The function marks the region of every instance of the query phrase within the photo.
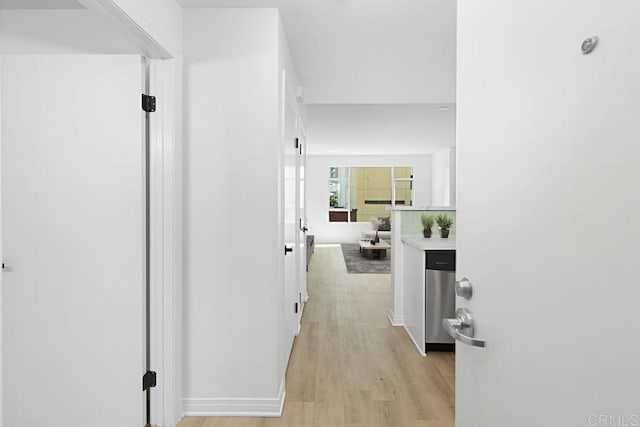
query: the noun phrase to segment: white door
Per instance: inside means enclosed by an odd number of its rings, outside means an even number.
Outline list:
[[[284,101],[284,120],[283,145],[284,160],[283,165],[283,211],[285,251],[284,264],[285,296],[285,317],[286,329],[285,338],[287,351],[290,351],[294,338],[298,331],[300,306],[298,288],[296,281],[298,260],[301,252],[297,250],[298,233],[297,214],[297,199],[296,195],[297,187],[296,178],[297,174],[296,169],[298,150],[296,146],[296,123],[297,119],[293,101],[285,90]]]
[[[307,156],[306,135],[300,119],[299,121],[298,132],[298,140],[299,144],[297,168],[297,184],[298,188],[297,195],[297,201],[298,209],[297,213],[298,231],[298,245],[299,249],[298,266],[298,276],[297,278],[300,304],[303,305],[307,298],[307,272],[306,268],[307,253],[306,238],[307,234],[306,201],[306,164]]]
[[[459,306],[468,306],[476,320],[476,337],[487,341],[484,350],[458,343],[456,358],[456,423],[457,427],[640,425],[640,324],[637,319],[640,303],[640,165],[640,54],[640,1],[581,0],[512,2],[502,0],[458,1],[458,211],[458,278],[469,277],[475,291],[470,301],[458,299]],[[597,36],[600,41],[590,55],[581,53],[581,43],[589,36]]]
[[[5,268],[2,274],[3,310],[3,421],[5,427],[66,427],[105,426],[138,427],[143,425],[143,396],[141,384],[144,349],[144,188],[141,94],[141,58],[136,56],[103,55],[35,56],[2,56],[1,61],[1,117],[2,249]]]

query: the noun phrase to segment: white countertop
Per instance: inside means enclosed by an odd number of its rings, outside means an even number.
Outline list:
[[[401,240],[403,243],[420,250],[456,250],[456,243],[455,236],[450,236],[449,238],[443,239],[438,234],[434,233],[431,238],[425,238],[421,236],[410,236],[402,237]]]

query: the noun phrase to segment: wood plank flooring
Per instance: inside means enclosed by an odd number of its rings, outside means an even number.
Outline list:
[[[287,373],[285,403],[282,418],[204,417],[186,417],[177,427],[454,427],[454,356],[450,353],[434,353],[425,358],[420,356],[402,327],[392,327],[387,319],[390,302],[390,274],[347,274],[339,245],[325,247],[318,245],[312,258],[308,276],[309,300],[304,309],[301,332],[295,341]]]

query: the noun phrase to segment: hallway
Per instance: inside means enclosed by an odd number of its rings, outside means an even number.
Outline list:
[[[339,245],[318,245],[312,258],[308,276],[309,300],[304,309],[301,332],[295,341],[286,379],[286,397],[282,418],[189,417],[180,422],[179,427],[312,427],[347,427],[351,426],[374,427],[454,427],[454,357],[448,353],[434,353],[425,358],[420,356],[402,327],[391,327],[388,318],[390,275],[347,274]]]

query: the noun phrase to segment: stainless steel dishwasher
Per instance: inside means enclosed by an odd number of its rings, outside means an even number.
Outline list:
[[[455,351],[455,340],[450,337],[442,326],[442,318],[455,318],[455,276],[456,250],[426,250],[426,259],[425,300],[425,352],[434,351]]]

